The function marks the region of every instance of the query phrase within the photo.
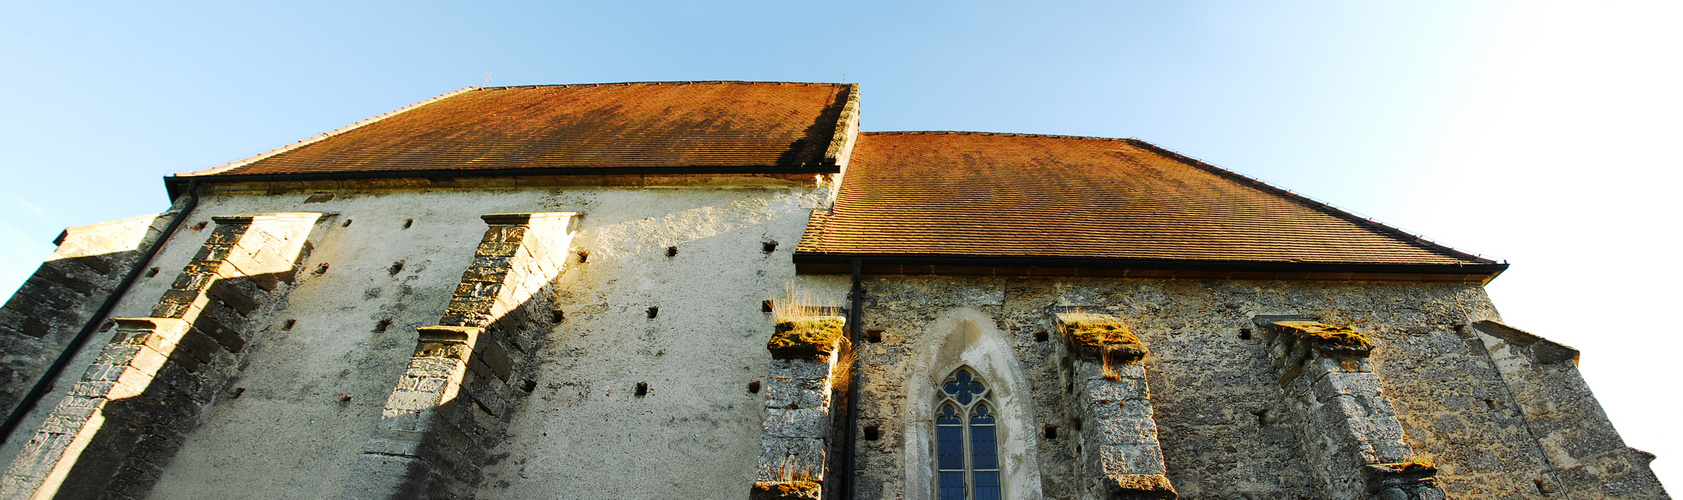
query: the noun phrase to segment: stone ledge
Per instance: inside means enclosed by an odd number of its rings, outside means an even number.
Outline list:
[[[1063,312],[1052,312],[1057,327],[1069,340],[1073,348],[1080,352],[1103,355],[1111,361],[1125,363],[1138,361],[1150,354],[1143,343],[1120,318],[1109,314],[1084,312],[1079,310],[1071,310]]]
[[[777,322],[774,333],[766,346],[777,359],[816,358],[828,355],[835,350],[841,338],[846,319],[840,316],[815,316],[794,318]]]
[[[1358,356],[1367,356],[1374,348],[1373,343],[1364,335],[1348,327],[1342,327],[1311,321],[1275,321],[1269,324],[1277,334],[1287,335],[1296,340],[1305,342],[1319,353],[1331,355]]]
[[[821,484],[811,481],[791,480],[792,481],[757,482],[752,486],[749,498],[753,500],[816,500],[821,498]]]
[[[1158,499],[1173,500],[1178,498],[1178,494],[1166,476],[1161,474],[1125,474],[1108,477],[1106,483],[1108,487],[1107,498],[1115,500],[1150,499]]]

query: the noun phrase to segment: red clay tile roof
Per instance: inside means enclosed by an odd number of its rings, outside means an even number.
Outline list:
[[[837,83],[722,82],[665,82],[478,88],[453,93],[270,153],[222,167],[179,176],[213,176],[376,173],[399,176],[409,172],[468,171],[475,172],[544,169],[778,167],[817,168],[835,159],[826,155],[843,109],[856,86]]]
[[[860,133],[832,212],[815,214],[797,250],[797,263],[835,260],[821,257],[856,256],[895,256],[1075,259],[1110,259],[1156,263],[1183,262],[1268,263],[1302,267],[1306,264],[1379,265],[1395,268],[1423,265],[1437,269],[1471,266],[1498,269],[1506,266],[1450,249],[1137,140],[1006,134],[941,132]]]

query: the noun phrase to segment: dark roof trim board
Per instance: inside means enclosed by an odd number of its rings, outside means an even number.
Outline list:
[[[798,274],[850,274],[853,259],[859,259],[864,275],[955,275],[1116,277],[1150,279],[1225,279],[1347,281],[1399,281],[1422,282],[1487,283],[1509,267],[1504,263],[1465,265],[1425,264],[1322,263],[1148,259],[1093,259],[1046,257],[922,255],[859,255],[796,253],[793,258]]]
[[[273,174],[224,174],[206,177],[178,176],[163,177],[171,201],[180,196],[190,181],[198,180],[201,185],[215,183],[346,181],[377,179],[455,179],[563,176],[644,176],[667,175],[746,175],[763,174],[776,175],[837,173],[841,168],[831,165],[820,165],[809,167],[773,167],[750,165],[746,166],[614,167],[511,168],[507,169],[434,169],[430,170]]]

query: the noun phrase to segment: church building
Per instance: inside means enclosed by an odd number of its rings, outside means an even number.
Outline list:
[[[1483,288],[1508,265],[1445,246],[1141,140],[983,132],[861,132],[859,84],[709,81],[466,88],[228,165],[164,177],[169,212],[66,229],[55,252],[0,310],[0,403],[6,410],[0,498],[953,499],[1668,499],[1642,451],[1626,447],[1577,371],[1578,351],[1503,322]]]

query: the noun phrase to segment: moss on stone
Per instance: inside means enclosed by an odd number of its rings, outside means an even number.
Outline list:
[[[821,484],[812,481],[792,480],[790,481],[764,481],[754,483],[750,495],[750,500],[804,500],[808,499],[815,500],[820,498]]]
[[[776,358],[811,358],[828,355],[835,349],[838,342],[842,337],[846,319],[838,316],[793,317],[776,323],[774,333],[767,346]]]
[[[1367,355],[1374,347],[1373,343],[1364,335],[1350,328],[1330,325],[1309,321],[1282,321],[1274,323],[1284,332],[1301,341],[1305,341],[1318,350],[1325,353]]]
[[[1068,337],[1075,349],[1099,354],[1114,362],[1126,363],[1141,360],[1147,355],[1148,351],[1138,337],[1133,334],[1127,325],[1114,316],[1089,313],[1064,313],[1057,315],[1059,326]]]
[[[1165,499],[1172,500],[1178,498],[1178,494],[1174,489],[1166,476],[1159,474],[1125,474],[1111,477],[1113,487],[1108,498],[1117,499]]]
[[[1080,347],[1099,349],[1111,344],[1138,344],[1139,340],[1126,325],[1112,316],[1086,313],[1059,314],[1060,326],[1073,342]]]
[[[1382,471],[1393,473],[1403,473],[1430,470],[1435,470],[1435,464],[1430,458],[1422,457],[1412,457],[1406,461],[1394,463],[1371,464],[1368,466]]]

